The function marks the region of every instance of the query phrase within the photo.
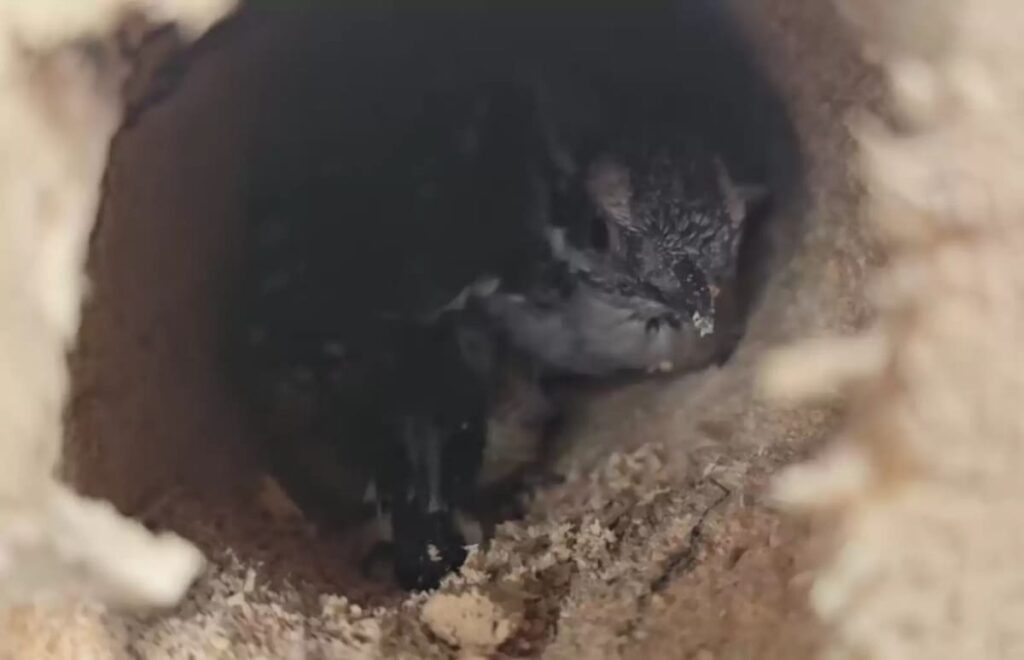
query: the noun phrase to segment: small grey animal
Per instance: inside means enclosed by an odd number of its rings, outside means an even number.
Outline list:
[[[573,246],[567,242],[564,231],[550,230],[550,274],[527,292],[499,292],[486,300],[487,308],[503,325],[514,343],[553,370],[582,375],[601,376],[623,371],[689,370],[703,367],[722,357],[736,341],[739,321],[734,294],[740,244],[749,207],[764,196],[764,188],[739,186],[732,181],[722,161],[694,140],[671,137],[663,141],[657,133],[620,142],[602,153],[585,168],[584,188],[607,238],[606,245]]]

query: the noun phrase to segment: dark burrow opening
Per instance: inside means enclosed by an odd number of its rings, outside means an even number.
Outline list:
[[[626,9],[296,10],[245,8],[191,49],[163,63],[176,82],[149,81],[166,93],[131,118],[116,140],[89,269],[96,283],[75,357],[69,452],[73,481],[158,527],[172,527],[217,554],[226,548],[353,595],[390,589],[392,562],[402,566],[405,586],[428,586],[462,557],[457,548],[486,539],[491,525],[517,515],[532,490],[560,476],[545,458],[566,449],[558,428],[593,391],[688,374],[728,361],[765,284],[788,256],[802,228],[776,211],[800,193],[801,171],[791,127],[735,28],[718,4],[673,2]],[[301,523],[281,523],[280,497],[269,478],[302,510]],[[382,523],[394,536],[389,555],[378,552]]]

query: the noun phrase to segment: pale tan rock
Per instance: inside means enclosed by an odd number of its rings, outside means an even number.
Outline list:
[[[515,632],[518,623],[511,614],[489,597],[476,589],[459,594],[436,593],[424,604],[421,615],[425,624],[439,637],[453,646],[470,651],[485,652],[495,650]]]

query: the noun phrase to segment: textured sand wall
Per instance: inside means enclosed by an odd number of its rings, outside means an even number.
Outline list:
[[[0,379],[0,590],[5,603],[43,594],[91,594],[107,601],[145,605],[175,603],[199,569],[200,555],[186,543],[173,537],[157,538],[119,516],[105,503],[82,499],[54,480],[62,439],[61,419],[67,391],[65,356],[78,328],[86,242],[93,222],[109,140],[121,116],[116,92],[121,70],[115,54],[102,48],[105,36],[134,2],[0,3],[0,83],[4,90],[0,111],[0,195],[5,213],[0,240],[3,299],[0,341],[5,368]],[[193,2],[161,14],[163,20],[180,16],[190,30],[201,30],[219,15],[216,3]],[[87,51],[64,48],[71,40],[98,39],[100,47]]]
[[[852,419],[839,443],[815,465],[793,471],[778,484],[780,497],[804,506],[833,511],[841,522],[841,548],[818,579],[812,592],[814,607],[837,631],[830,647],[836,657],[916,658],[1019,657],[1024,649],[1020,618],[1024,573],[1019,564],[1024,538],[1021,520],[1022,377],[1020,350],[1024,286],[1020,265],[1024,210],[1020,57],[1024,10],[1018,3],[995,0],[964,2],[850,3],[849,12],[861,29],[871,56],[883,64],[891,92],[892,122],[863,118],[856,127],[861,147],[859,163],[868,191],[867,217],[883,236],[892,261],[878,279],[874,299],[881,313],[877,326],[855,339],[784,357],[767,379],[780,394],[812,394],[844,388],[852,393]]]
[[[765,503],[764,492],[772,472],[827,436],[836,424],[830,405],[784,412],[756,400],[751,386],[757,361],[765,347],[803,335],[856,328],[868,317],[862,293],[867,272],[875,261],[857,222],[857,189],[848,172],[853,147],[843,119],[850,109],[875,102],[875,82],[830,6],[809,2],[748,4],[745,15],[758,50],[789,102],[810,174],[809,194],[781,212],[806,218],[808,228],[794,262],[778,276],[754,319],[750,336],[730,366],[698,376],[626,389],[595,399],[575,425],[560,461],[573,475],[568,484],[541,495],[526,522],[505,527],[493,545],[473,558],[462,580],[453,581],[434,599],[378,600],[369,608],[350,579],[326,576],[328,567],[342,563],[319,541],[291,532],[289,526],[258,518],[258,501],[192,501],[175,492],[158,520],[202,537],[207,548],[233,538],[238,558],[215,565],[181,610],[159,622],[113,619],[109,629],[128,630],[118,639],[142,655],[192,648],[214,657],[363,653],[374,656],[446,657],[457,647],[467,652],[576,657],[718,654],[728,657],[807,657],[819,646],[823,635],[805,604],[811,572],[821,551],[806,525],[783,519]],[[177,242],[175,209],[187,209],[203,254],[218,250],[216,235],[228,229],[207,226],[228,208],[202,200],[229,188],[230,160],[218,179],[176,171],[178,158],[226,144],[213,133],[262,84],[245,63],[267,46],[240,36],[236,43],[196,59],[182,89],[121,137],[113,160],[119,174],[97,243],[121,260],[95,258],[95,266],[109,292],[133,286],[116,275],[132,263],[149,263],[146,253]],[[110,310],[86,322],[98,354],[163,360],[133,338],[153,309],[167,308],[164,341],[178,341],[172,328],[197,323],[202,314],[173,319],[173,309],[203,309],[217,293],[196,284],[209,265],[173,259],[171,251],[152,284],[167,278],[188,284],[187,305],[174,306],[175,296],[149,296],[150,306],[134,305],[119,312],[127,348],[104,333]],[[178,438],[173,447],[200,447],[211,432],[189,433],[209,401],[192,408],[183,393],[166,407],[140,392],[140,405],[94,400],[79,432],[102,420],[149,420],[147,438]],[[191,454],[165,455],[172,446],[125,445],[123,455],[114,443],[105,450],[113,460],[83,478],[138,507],[141,482],[110,483],[134,457],[153,467],[155,493]],[[308,581],[294,591],[264,578],[284,575],[313,580],[358,603],[308,597]],[[201,368],[189,359],[187,380],[176,380],[174,370],[157,370],[154,391],[176,384],[207,392]],[[268,556],[234,533],[245,526],[258,527]],[[145,209],[146,226],[124,225],[133,208]],[[126,255],[135,234],[149,234],[142,253]],[[176,189],[191,180],[197,195],[175,200]],[[313,42],[277,51],[297,59]],[[254,560],[269,558],[272,564],[251,573]],[[236,72],[227,90],[221,82],[228,71]],[[144,171],[147,164],[165,174],[154,178]],[[805,70],[808,61],[819,61],[821,69]],[[175,145],[156,154],[153,144]],[[119,377],[108,365],[105,378]]]
[[[503,527],[493,545],[472,557],[464,574],[433,596],[370,607],[345,600],[344,584],[321,598],[266,578],[268,570],[253,565],[254,554],[216,562],[180,608],[160,620],[114,615],[83,602],[13,612],[0,639],[20,657],[73,657],[87,647],[98,657],[446,657],[490,654],[556,657],[800,658],[828,650],[844,657],[1014,657],[1018,654],[1019,461],[1021,372],[1015,346],[1022,324],[1019,268],[1021,187],[1014,178],[1021,165],[1019,35],[1024,19],[1012,0],[857,3],[859,25],[891,83],[894,108],[883,108],[875,75],[830,5],[814,0],[764,0],[743,4],[742,16],[762,60],[787,99],[808,165],[808,196],[783,212],[806,216],[808,231],[792,264],[775,278],[735,361],[708,374],[621,391],[597,400],[575,429],[563,463],[574,469],[569,483],[539,495],[526,521]],[[117,232],[97,236],[98,256],[111,274],[167,247],[167,270],[185,290],[212,297],[194,277],[216,272],[219,227],[206,228],[196,271],[174,266],[179,243],[160,241],[159,225],[145,222],[165,206],[189,213],[188,190],[174,190],[173,154],[156,189],[121,182],[122,208],[108,209]],[[11,337],[11,356],[41,351],[41,361],[18,372],[51,374],[40,395],[55,410],[64,378],[57,359],[75,319],[65,318]],[[865,294],[876,280],[879,318],[862,339],[806,345],[769,362],[765,384],[773,394],[818,401],[802,407],[773,408],[757,397],[751,382],[766,348],[808,335],[849,334],[872,321]],[[784,501],[820,508],[825,529],[838,525],[838,537],[818,532],[818,525],[778,514],[768,496],[776,471],[816,450],[845,419],[845,433],[819,463],[789,472],[773,492]],[[12,318],[38,319],[41,297],[14,274],[25,272],[34,248],[16,231],[0,247],[23,259],[10,274]],[[82,481],[144,509],[145,487],[116,479],[132,469],[128,455],[115,454]],[[127,163],[158,147],[194,154],[165,123],[164,130],[122,142]],[[95,154],[79,182],[75,220],[87,226],[100,173]],[[30,426],[49,439],[35,474],[52,468],[59,431],[56,417],[42,409]],[[851,109],[896,113],[898,126],[859,123],[860,160],[847,122]],[[123,300],[158,321],[175,300],[172,287],[153,303],[144,291]],[[126,417],[148,409],[152,422],[131,427],[158,435],[159,408],[152,399],[119,408]],[[103,449],[96,436],[79,438],[71,461],[92,461]],[[305,546],[271,521],[257,521],[271,544]],[[878,228],[890,259],[878,278],[879,250],[865,234]],[[116,352],[118,334],[104,335],[102,318],[95,321],[95,338]],[[9,395],[10,411],[33,409],[31,395]],[[81,247],[61,271],[68,282],[77,277]],[[179,474],[171,468],[153,480],[158,494]],[[27,503],[29,490],[11,489],[11,502]],[[170,410],[187,410],[190,400],[181,393]],[[188,459],[157,443],[171,463]],[[214,75],[198,61],[194,81]],[[194,391],[211,393],[193,370]],[[125,368],[152,366],[152,353]],[[136,243],[151,251],[126,255]],[[204,79],[214,95],[216,76]]]

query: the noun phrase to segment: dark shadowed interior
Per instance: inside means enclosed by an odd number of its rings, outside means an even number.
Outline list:
[[[305,360],[372,300],[433,295],[519,256],[518,233],[509,229],[523,213],[513,164],[534,136],[519,120],[511,97],[490,170],[465,188],[466,204],[447,215],[418,216],[407,192],[431,176],[430,164],[411,166],[441,135],[458,130],[457,119],[479,91],[543,72],[563,94],[556,109],[570,132],[586,133],[598,115],[609,125],[664,121],[702,135],[722,153],[735,179],[767,184],[774,201],[752,216],[741,250],[742,307],[749,309],[802,230],[794,221],[777,222],[774,210],[801,192],[801,165],[785,113],[726,17],[699,1],[684,11],[673,6],[592,10],[243,10],[163,69],[174,81],[150,81],[167,88],[115,137],[89,268],[94,284],[73,364],[74,390],[69,409],[68,474],[78,487],[159,528],[173,528],[215,554],[226,551],[267,562],[278,574],[359,596],[387,587],[361,575],[356,566],[367,549],[364,526],[353,523],[366,487],[366,476],[353,466],[374,450],[373,439],[335,439],[331,428],[314,442],[288,435],[289,422],[253,395],[262,373],[239,344],[245,341],[248,305],[263,304],[289,339],[274,349],[279,360]],[[257,230],[269,221],[283,230],[289,258],[307,268],[302,291],[267,304],[250,298],[256,283],[273,280],[280,262],[264,263],[252,255]],[[427,274],[422,291],[401,290],[393,273],[402,265],[421,261]],[[307,515],[297,517],[267,478],[272,476]],[[570,416],[587,407],[569,405]]]

